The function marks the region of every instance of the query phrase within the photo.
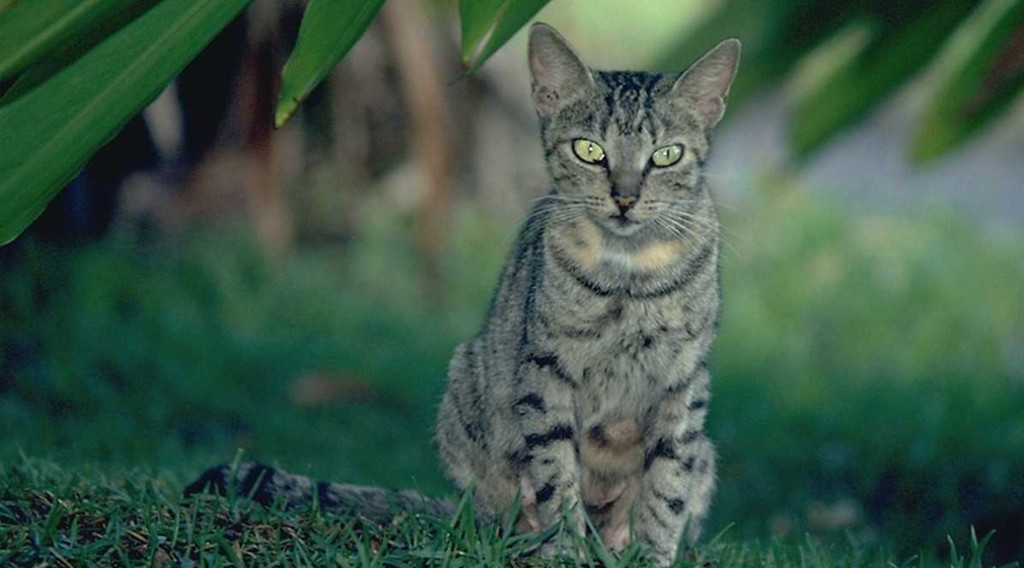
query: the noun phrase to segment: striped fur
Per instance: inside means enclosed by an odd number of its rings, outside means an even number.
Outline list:
[[[714,486],[715,450],[703,432],[711,379],[706,364],[719,313],[718,228],[714,206],[703,181],[703,166],[709,150],[710,131],[719,120],[738,57],[738,41],[725,42],[681,77],[650,73],[589,71],[554,29],[536,24],[531,31],[530,60],[543,146],[554,189],[530,213],[502,275],[487,321],[478,335],[455,351],[438,417],[437,436],[446,469],[460,488],[475,487],[478,509],[494,514],[508,508],[519,491],[523,493],[525,527],[548,526],[568,506],[580,527],[586,510],[608,544],[619,549],[633,537],[648,543],[661,564],[673,559],[685,523],[694,539],[706,514]],[[598,142],[608,155],[605,164],[586,164],[574,155],[570,143],[579,137]],[[669,168],[652,167],[651,153],[672,142],[685,145],[684,159]],[[615,195],[634,195],[637,201],[626,213],[631,223],[620,223]]]
[[[552,189],[533,209],[521,229],[480,333],[455,350],[438,416],[436,435],[445,468],[460,490],[472,488],[481,519],[497,518],[522,495],[521,530],[538,530],[558,520],[566,510],[579,531],[587,514],[609,547],[620,549],[634,538],[649,545],[660,565],[672,561],[686,525],[689,539],[698,537],[715,485],[715,452],[703,429],[711,390],[707,361],[716,332],[719,310],[719,231],[714,207],[702,175],[712,132],[724,110],[724,102],[738,62],[739,42],[728,39],[682,74],[590,71],[554,29],[537,23],[531,30],[530,55],[534,97]],[[386,522],[399,510],[449,514],[451,502],[427,499],[413,493],[315,482],[249,463],[237,472],[237,486],[264,499],[283,498],[287,503],[304,502],[316,494],[322,506],[353,509],[374,522]],[[580,137],[600,143],[608,157],[603,164],[585,163],[574,155],[571,142]],[[653,167],[650,156],[657,148],[679,143],[685,148],[682,160],[668,168]],[[226,488],[229,468],[211,469],[188,489]],[[633,205],[624,212],[615,200],[631,196]]]
[[[279,503],[286,507],[295,507],[309,505],[315,500],[322,509],[356,514],[368,522],[380,524],[390,522],[398,513],[423,513],[441,517],[449,517],[455,510],[455,503],[450,500],[427,498],[413,491],[392,491],[379,488],[336,483],[317,482],[307,477],[289,473],[258,463],[243,463],[236,468],[226,465],[210,468],[184,490],[185,496],[206,492],[226,494],[229,489],[267,507]]]

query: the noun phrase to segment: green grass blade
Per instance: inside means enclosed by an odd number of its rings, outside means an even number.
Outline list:
[[[358,40],[381,7],[384,0],[311,0],[304,13],[295,49],[285,64],[281,94],[275,112],[275,126],[280,127],[286,123],[301,103]]]
[[[10,242],[36,218],[62,186],[70,180],[96,149],[116,133],[123,124],[160,93],[164,87],[247,4],[249,0],[211,0],[204,2],[185,0],[164,0],[28,92],[0,108],[0,132],[4,133],[0,164],[0,245]]]
[[[941,77],[924,111],[909,150],[911,160],[918,164],[927,163],[960,146],[1008,108],[1024,88],[1024,66],[1019,61],[1014,65],[1011,55],[1015,33],[1018,37],[1024,23],[1024,0],[985,0],[957,31],[945,48],[938,62]]]
[[[916,13],[887,24],[883,18],[876,19],[877,34],[858,56],[845,60],[829,73],[829,78],[801,96],[794,109],[790,132],[794,154],[799,158],[805,158],[820,147],[833,136],[858,121],[927,65],[944,42],[970,10],[970,5],[956,0],[945,0],[917,9]]]
[[[483,46],[477,50],[475,45],[467,45],[465,31],[468,23],[463,22],[463,42],[462,51],[464,64],[468,67],[467,75],[476,72],[488,59],[547,4],[549,0],[506,0],[499,2],[489,0],[478,7],[467,11],[464,1],[461,11],[462,18],[469,14],[473,19],[470,26],[473,31],[469,38],[478,38],[477,43],[483,42]]]
[[[224,537],[222,533],[217,533],[215,537],[216,542],[219,544],[224,554],[235,568],[245,568],[244,564],[232,546]]]
[[[0,12],[0,66],[0,80],[12,78],[56,49],[69,44],[80,43],[83,34],[122,13],[135,11],[142,4],[153,4],[155,0],[77,0],[23,1],[12,3],[9,8]]]

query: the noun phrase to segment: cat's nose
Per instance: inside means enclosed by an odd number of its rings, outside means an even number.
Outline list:
[[[619,210],[620,214],[624,214],[636,203],[637,199],[635,196],[627,195],[614,195],[613,199]]]

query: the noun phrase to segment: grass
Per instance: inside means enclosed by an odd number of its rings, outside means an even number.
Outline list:
[[[578,539],[577,551],[557,559],[543,558],[536,555],[542,536],[512,534],[514,516],[495,526],[475,526],[468,498],[450,520],[410,515],[384,527],[364,524],[352,516],[337,516],[312,506],[298,511],[257,505],[243,497],[227,498],[204,495],[182,498],[178,492],[179,480],[145,471],[85,468],[71,473],[48,463],[25,458],[0,473],[0,566],[69,566],[103,565],[134,566],[244,567],[331,566],[347,567],[410,566],[651,566],[642,548],[632,545],[619,558],[612,555],[595,539]],[[817,568],[919,567],[984,568],[982,559],[988,537],[979,541],[972,531],[965,555],[960,555],[952,538],[950,559],[944,563],[918,556],[899,562],[853,543],[841,548],[827,546],[813,537],[765,542],[730,540],[721,533],[679,556],[674,566],[699,567],[795,566]]]
[[[119,555],[144,564],[158,547],[132,547],[127,527],[145,539],[190,535],[194,543],[218,532],[232,550],[238,541],[216,519],[242,513],[228,502],[183,503],[176,492],[205,467],[229,460],[240,447],[252,457],[316,478],[418,489],[432,495],[448,493],[431,441],[434,410],[452,347],[476,331],[514,229],[514,221],[492,220],[467,209],[459,214],[446,267],[447,304],[435,304],[421,292],[409,220],[401,216],[369,219],[359,240],[344,248],[299,249],[281,262],[268,262],[246,237],[222,231],[151,243],[127,234],[71,250],[23,241],[16,266],[0,275],[0,529],[28,555],[23,563],[61,565],[48,549],[101,563],[123,563]],[[879,566],[924,551],[928,562],[953,562],[945,537],[997,531],[984,553],[987,564],[1022,560],[1024,535],[1024,335],[1024,235],[983,231],[940,213],[913,218],[853,217],[798,190],[763,193],[763,201],[725,215],[729,233],[724,272],[725,313],[712,365],[715,397],[708,427],[720,450],[720,484],[709,532],[732,527],[718,544],[697,549],[718,564]],[[298,557],[303,546],[317,546],[314,564],[342,549],[345,521],[329,522],[312,512],[297,516],[269,515],[242,531],[257,543],[265,524],[298,523],[265,550]],[[399,536],[378,538],[378,544],[416,537],[433,552],[458,549],[464,564],[478,564],[474,547],[412,520]],[[201,564],[207,551],[222,562],[231,560],[217,539],[174,551]],[[95,525],[95,545],[67,545],[76,516],[53,511],[56,498],[78,513],[78,534]],[[327,382],[336,389],[311,400],[300,395],[305,385]],[[348,548],[342,556],[357,564],[360,552]],[[245,515],[264,515],[248,505]]]

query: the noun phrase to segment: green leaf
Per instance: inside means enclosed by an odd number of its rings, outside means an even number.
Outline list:
[[[917,13],[909,12],[910,6],[896,18],[889,14],[876,14],[871,22],[875,30],[872,41],[854,57],[846,58],[828,73],[829,78],[818,83],[816,88],[804,94],[796,103],[790,128],[790,138],[797,158],[805,158],[840,131],[858,121],[930,62],[943,43],[970,9],[970,5],[957,0],[944,0],[940,2],[917,4]]]
[[[959,146],[1002,113],[1010,108],[1011,104],[1024,88],[1024,65],[1018,58],[1015,65],[1012,57],[1013,41],[1024,27],[1024,0],[986,0],[960,27],[944,49],[937,64],[941,75],[925,109],[909,150],[911,160],[918,164],[926,163]]]
[[[461,57],[463,64],[467,66],[479,48],[488,31],[492,29],[496,15],[504,0],[461,0],[459,8],[461,29]]]
[[[311,0],[304,13],[295,49],[284,66],[282,89],[275,113],[275,126],[282,127],[302,102],[316,86],[341,59],[362,35],[382,5],[384,0]]]
[[[24,0],[11,4],[0,12],[0,64],[0,80],[13,77],[40,59],[62,46],[81,44],[83,34],[120,14],[137,12],[145,4],[153,5],[155,0],[67,0],[35,1]]]
[[[248,4],[248,0],[163,0],[154,7],[28,92],[0,107],[0,130],[3,142],[0,159],[0,245],[10,242],[41,213],[53,196],[71,179],[97,148],[114,135],[127,120],[145,107],[188,62],[192,59]]]
[[[485,0],[474,2],[474,0],[463,0],[460,4],[460,16],[462,20],[462,56],[464,65],[468,68],[467,75],[474,73],[503,45],[547,4],[549,0]]]

